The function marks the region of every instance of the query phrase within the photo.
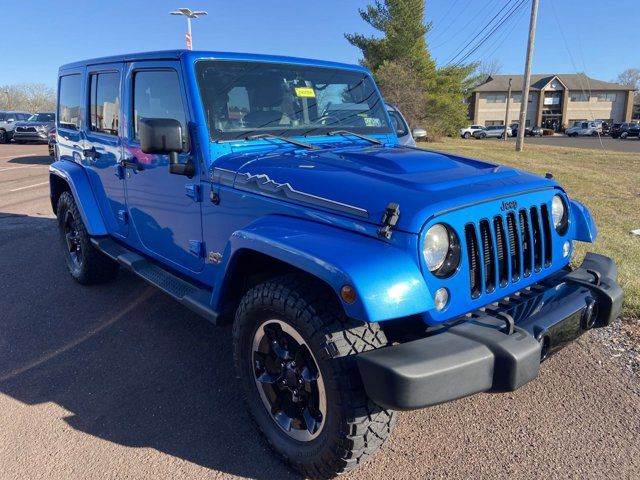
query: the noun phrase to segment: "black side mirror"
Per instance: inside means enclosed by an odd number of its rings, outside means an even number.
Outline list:
[[[183,148],[183,143],[182,128],[180,122],[174,119],[156,118],[144,118],[139,120],[139,135],[142,153],[169,155],[169,171],[173,174],[184,175],[190,178],[195,174],[195,168],[193,162],[190,160],[182,164],[178,162],[178,156]]]

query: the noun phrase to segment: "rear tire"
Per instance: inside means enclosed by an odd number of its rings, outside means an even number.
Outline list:
[[[466,139],[468,139],[472,136],[471,135],[469,132],[465,132],[463,136],[465,140]]]
[[[116,277],[119,269],[118,264],[98,250],[91,244],[89,235],[82,220],[74,198],[70,192],[66,191],[59,198],[57,208],[57,215],[61,244],[63,248],[66,266],[72,277],[80,284],[87,285],[101,283],[111,280]]]
[[[628,137],[628,133],[627,132],[623,132],[622,134],[621,132],[620,138],[622,139],[626,139]]]
[[[379,449],[390,434],[395,424],[395,413],[373,403],[366,395],[355,360],[355,354],[387,345],[386,337],[378,324],[362,322],[348,318],[331,292],[304,276],[288,275],[261,283],[245,294],[237,311],[233,328],[234,356],[237,375],[242,385],[248,410],[272,448],[307,478],[330,478],[350,470],[365,461]],[[300,369],[303,373],[309,364],[316,377],[316,388],[299,378],[289,378],[292,371]],[[315,411],[310,424],[306,418],[310,411]],[[291,384],[304,386],[292,391]],[[297,365],[292,359],[300,359]]]

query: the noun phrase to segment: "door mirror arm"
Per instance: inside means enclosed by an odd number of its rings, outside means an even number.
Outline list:
[[[178,158],[178,152],[172,151],[174,152],[169,152],[169,171],[171,174],[182,175],[192,178],[195,174],[195,167],[194,163],[191,158],[187,158],[187,160],[183,163],[179,163]]]

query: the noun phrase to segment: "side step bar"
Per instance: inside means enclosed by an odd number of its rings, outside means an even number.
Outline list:
[[[180,278],[140,255],[130,250],[107,237],[99,237],[91,239],[91,243],[99,250],[109,257],[116,261],[122,266],[171,296],[181,304],[215,324],[217,323],[218,313],[210,307],[211,290],[200,288]]]

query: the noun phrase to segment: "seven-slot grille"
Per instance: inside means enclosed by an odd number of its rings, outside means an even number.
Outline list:
[[[468,223],[464,229],[469,267],[470,289],[472,298],[479,298],[483,292],[490,293],[509,284],[530,276],[532,272],[538,272],[551,265],[552,251],[551,219],[547,205],[543,204],[497,216],[492,219],[484,219],[477,223]]]

